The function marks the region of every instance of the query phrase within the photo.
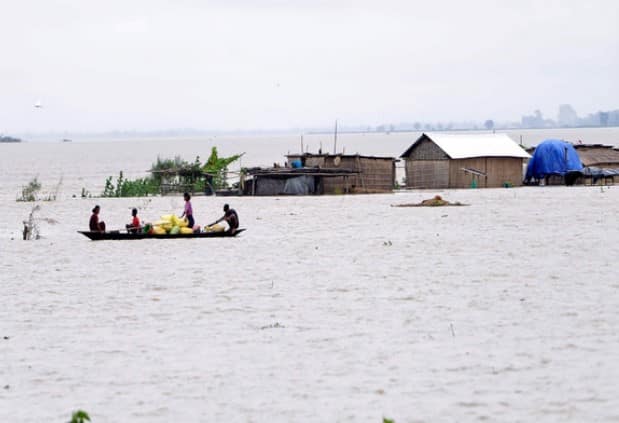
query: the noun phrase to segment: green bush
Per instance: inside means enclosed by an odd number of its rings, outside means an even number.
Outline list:
[[[159,191],[160,184],[153,178],[149,177],[143,178],[139,178],[135,180],[129,180],[124,178],[123,171],[120,171],[115,185],[112,181],[112,176],[108,177],[106,180],[102,197],[140,197],[157,194]]]

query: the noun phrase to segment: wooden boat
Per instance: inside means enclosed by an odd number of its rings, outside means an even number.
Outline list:
[[[131,233],[116,231],[103,232],[83,231],[77,231],[81,234],[94,241],[101,240],[129,240],[152,239],[163,239],[186,238],[210,238],[233,237],[246,230],[244,228],[243,229],[239,229],[233,234],[227,231],[221,232],[202,232],[190,234],[164,234],[160,235],[144,233]]]

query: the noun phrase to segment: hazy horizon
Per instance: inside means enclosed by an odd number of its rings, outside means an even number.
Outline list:
[[[619,67],[619,30],[616,24],[619,8],[614,1],[602,0],[586,3],[572,0],[541,3],[529,0],[503,6],[490,1],[416,3],[405,1],[299,1],[293,6],[283,1],[178,1],[173,4],[163,1],[110,2],[96,4],[74,1],[38,2],[29,0],[4,6],[0,37],[3,55],[0,71],[0,133],[164,131],[176,128],[223,131],[275,130],[330,127],[336,118],[345,125],[375,125],[392,122],[516,121],[537,108],[554,120],[559,104],[570,103],[580,115],[619,107],[619,81],[614,74]],[[33,107],[40,100],[42,108]]]

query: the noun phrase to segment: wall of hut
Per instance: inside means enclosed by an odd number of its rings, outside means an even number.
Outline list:
[[[451,159],[434,143],[428,139],[424,139],[412,150],[405,163],[406,186],[410,188],[435,189],[444,188],[464,188],[471,187],[474,179],[476,187],[502,187],[507,183],[513,186],[522,186],[523,172],[523,162],[522,158],[500,157],[488,157],[461,159]],[[478,175],[464,171],[463,168],[472,169],[486,174],[488,176]]]
[[[471,187],[474,179],[477,186],[487,188],[502,187],[506,184],[513,186],[521,186],[523,178],[523,159],[519,158],[501,157],[482,157],[476,158],[450,160],[449,180],[451,188],[464,188]],[[464,169],[473,169],[485,173],[487,176],[477,175],[464,171]]]
[[[335,168],[359,171],[358,175],[331,177],[322,177],[321,190],[323,194],[359,193],[374,193],[389,192],[393,190],[396,176],[395,159],[391,158],[372,157],[352,155],[288,155],[289,163],[294,160],[302,160],[305,167]]]

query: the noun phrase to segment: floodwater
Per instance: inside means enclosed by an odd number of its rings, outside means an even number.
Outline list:
[[[501,421],[546,422],[619,421],[619,365],[619,279],[615,262],[619,254],[619,187],[557,187],[416,191],[384,195],[248,198],[195,197],[192,202],[200,225],[218,218],[224,201],[236,209],[246,231],[235,239],[148,240],[127,242],[92,242],[75,232],[86,227],[90,209],[98,203],[109,228],[120,227],[129,221],[131,207],[138,206],[142,219],[153,220],[169,212],[182,212],[181,197],[158,197],[147,199],[81,199],[81,187],[99,194],[106,176],[123,169],[129,175],[141,176],[158,154],[206,157],[212,143],[191,139],[174,143],[159,141],[0,144],[0,422],[67,421],[74,409],[88,410],[94,422],[245,421],[250,422],[381,421],[384,416],[400,422]],[[40,203],[39,217],[56,219],[56,225],[41,221],[42,240],[20,241],[21,224],[33,205],[15,201],[21,186],[38,174],[46,190],[63,178],[58,200]],[[220,144],[223,152],[248,151],[243,163],[268,164],[295,147],[297,140],[257,138]],[[396,208],[394,204],[418,202],[436,194],[470,206],[438,208]],[[403,138],[372,154],[398,155],[411,140]]]

